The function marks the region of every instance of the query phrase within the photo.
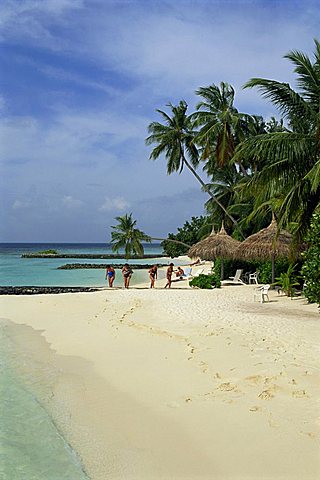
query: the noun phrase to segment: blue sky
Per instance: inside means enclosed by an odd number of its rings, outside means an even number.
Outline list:
[[[1,35],[0,57],[1,61],[0,126],[2,224],[0,241],[19,241],[102,242],[110,240],[110,225],[115,224],[114,217],[131,211],[138,222],[138,226],[149,234],[157,236],[166,235],[192,216],[202,214],[206,196],[188,172],[167,176],[165,159],[149,162],[150,147],[144,145],[149,122],[158,119],[155,109],[185,98],[192,112],[197,99],[193,92],[201,86],[227,81],[236,88],[236,106],[242,111],[270,116],[277,112],[254,91],[241,91],[241,87],[250,77],[259,76],[294,83],[291,65],[282,56],[294,48],[312,55],[314,38],[319,38],[320,8],[317,1],[283,1],[129,0],[2,0],[0,9]]]

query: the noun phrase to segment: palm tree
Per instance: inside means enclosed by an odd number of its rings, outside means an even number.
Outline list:
[[[119,223],[115,226],[110,227],[115,231],[111,232],[112,244],[113,242],[112,251],[118,252],[120,248],[124,248],[125,252],[125,255],[127,259],[133,255],[137,255],[141,256],[145,253],[141,241],[151,242],[151,238],[143,232],[135,227],[137,222],[132,219],[132,213],[130,214],[126,214],[123,216],[119,216],[115,218]]]
[[[212,199],[225,213],[232,221],[237,226],[237,221],[229,214],[223,205],[210,190],[209,186],[205,183],[195,170],[199,163],[199,155],[194,141],[195,133],[193,130],[193,124],[190,117],[186,114],[188,106],[185,101],[182,101],[176,106],[168,104],[171,110],[172,116],[161,110],[156,110],[164,118],[164,124],[157,122],[153,122],[149,124],[148,131],[150,134],[146,139],[146,145],[157,144],[150,154],[150,159],[155,160],[163,153],[167,161],[167,173],[170,174],[177,172],[181,173],[185,165],[195,177],[201,185],[203,189]]]
[[[195,93],[204,99],[198,103],[196,107],[198,111],[194,113],[191,117],[195,122],[196,126],[201,127],[199,132],[196,137],[196,141],[203,147],[202,159],[209,161],[209,170],[211,161],[215,167],[223,168],[228,165],[233,156],[236,147],[245,137],[253,120],[249,115],[238,112],[234,105],[235,90],[232,86],[225,82],[221,82],[219,86],[213,84],[207,87],[201,87]],[[243,175],[248,176],[247,171],[239,161],[239,166]]]
[[[281,112],[288,125],[285,131],[278,131],[262,134],[244,141],[235,154],[235,159],[241,160],[250,157],[255,158],[257,162],[263,161],[264,165],[260,172],[248,183],[248,188],[255,192],[257,206],[273,198],[282,198],[282,203],[277,214],[279,226],[286,225],[291,222],[296,223],[296,235],[298,240],[302,238],[310,224],[312,214],[319,208],[320,196],[320,116],[319,112],[320,100],[320,43],[315,39],[315,50],[313,63],[306,54],[298,51],[293,51],[284,56],[294,64],[297,77],[298,91],[294,90],[289,84],[261,78],[253,78],[245,84],[244,88],[250,88],[257,87],[264,97],[271,100]]]
[[[149,243],[153,240],[167,241],[183,245],[190,249],[190,245],[175,239],[166,238],[151,237],[135,227],[138,221],[132,219],[132,213],[114,218],[118,221],[118,225],[110,227],[115,230],[111,234],[111,243],[113,243],[112,250],[118,252],[120,248],[125,248],[125,254],[127,259],[133,255],[137,255],[142,256],[144,253],[144,249],[141,242],[144,241]]]

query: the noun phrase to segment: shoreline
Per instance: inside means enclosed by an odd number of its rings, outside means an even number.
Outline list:
[[[104,290],[99,292],[36,296],[1,297],[3,315],[15,323],[16,339],[20,336],[20,348],[33,358],[24,368],[33,363],[40,387],[46,386],[48,366],[53,373],[43,400],[66,439],[80,456],[92,480],[180,478],[205,480],[230,478],[299,479],[315,480],[320,474],[318,409],[319,387],[318,353],[316,339],[319,332],[319,316],[316,305],[305,305],[303,299],[291,300],[271,292],[271,302],[262,305],[253,301],[253,287],[228,287],[207,291],[181,288],[181,284],[170,291],[159,289]]]

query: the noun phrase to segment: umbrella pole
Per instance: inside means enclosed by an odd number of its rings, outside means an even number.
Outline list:
[[[273,253],[271,258],[272,264],[272,284],[274,284],[275,280],[275,258]]]
[[[222,257],[221,259],[221,271],[220,276],[222,281],[224,278],[224,261]]]

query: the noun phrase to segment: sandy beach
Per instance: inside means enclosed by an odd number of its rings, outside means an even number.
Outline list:
[[[17,367],[22,375],[39,379],[33,387],[63,435],[80,456],[87,474],[92,480],[113,479],[185,479],[278,479],[316,480],[320,475],[320,419],[319,331],[320,318],[316,305],[308,305],[303,298],[291,300],[272,291],[269,303],[261,304],[253,301],[253,286],[232,286],[207,291],[188,288],[186,282],[176,282],[170,291],[162,289],[164,278],[153,291],[145,288],[105,290],[93,293],[23,296],[5,296],[1,298],[1,315],[18,357]]]

